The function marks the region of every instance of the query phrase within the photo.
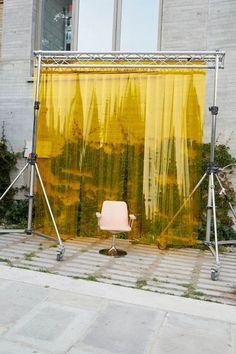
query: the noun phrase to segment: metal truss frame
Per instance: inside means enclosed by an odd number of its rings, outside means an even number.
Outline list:
[[[225,52],[221,51],[169,51],[148,53],[118,52],[94,53],[84,53],[72,51],[35,51],[36,83],[34,110],[34,119],[32,141],[32,151],[30,160],[31,170],[31,175],[30,196],[28,214],[28,232],[38,234],[32,230],[32,214],[34,190],[33,190],[35,174],[38,170],[36,163],[36,132],[39,108],[40,104],[39,99],[39,91],[41,71],[44,68],[77,68],[82,70],[91,68],[124,69],[134,69],[157,71],[162,68],[181,69],[214,69],[214,79],[213,104],[210,108],[212,118],[211,129],[211,144],[210,161],[205,173],[188,197],[169,223],[167,227],[171,225],[186,203],[197,189],[205,178],[208,177],[208,193],[207,216],[206,239],[205,244],[208,246],[215,257],[215,265],[211,270],[211,277],[213,281],[219,279],[220,263],[218,245],[214,180],[215,176],[221,186],[221,183],[217,175],[218,169],[215,163],[216,118],[218,113],[217,100],[218,70],[224,68],[224,62]],[[57,259],[62,260],[64,252],[64,246],[60,238],[52,212],[50,214],[58,237],[59,249]],[[211,222],[213,216],[214,234],[214,249],[210,240]],[[45,198],[47,198],[45,191]]]
[[[35,51],[35,66],[38,67],[40,59],[40,66],[48,68],[50,67],[55,68],[59,67],[66,68],[136,68],[151,69],[155,70],[161,68],[183,68],[206,69],[224,69],[224,62],[225,52],[221,51],[163,51],[148,53],[121,52],[91,53],[87,53],[72,51]]]

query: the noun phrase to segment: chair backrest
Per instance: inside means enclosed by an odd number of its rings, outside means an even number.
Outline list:
[[[104,201],[102,207],[101,214],[101,218],[99,224],[101,226],[111,227],[115,227],[119,228],[123,226],[124,227],[130,226],[129,225],[128,211],[127,204],[123,201]]]

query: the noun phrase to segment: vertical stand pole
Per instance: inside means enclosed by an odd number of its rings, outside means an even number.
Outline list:
[[[34,193],[35,177],[35,173],[36,151],[36,139],[37,125],[39,106],[39,88],[40,80],[41,64],[42,56],[39,52],[38,59],[37,71],[36,88],[35,94],[34,111],[33,131],[32,136],[32,151],[29,157],[28,161],[30,165],[30,182],[29,195],[28,216],[28,220],[26,232],[28,234],[32,234],[32,223],[33,205]]]
[[[212,204],[212,200],[211,185],[212,187],[211,178],[211,174],[209,174],[208,193],[207,215],[206,236],[206,242],[210,242],[211,221],[212,215],[212,210],[213,206]],[[216,118],[218,111],[217,112],[213,109],[211,109],[212,116],[211,135],[211,140],[210,161],[210,167],[214,165],[215,153],[216,128]],[[213,107],[210,108],[212,108],[216,107],[217,99],[217,94],[218,76],[219,62],[219,58],[217,54],[216,56],[215,69],[214,86],[213,103]]]
[[[116,236],[114,235],[112,235],[112,248],[115,248],[115,245],[116,241],[115,243],[116,239]]]
[[[42,55],[39,51],[38,58],[36,86],[34,108],[34,119],[33,123],[32,144],[32,151],[28,159],[28,165],[30,165],[30,179],[29,198],[28,215],[28,219],[27,228],[25,232],[28,234],[34,233],[41,236],[45,237],[45,235],[36,232],[32,230],[32,225],[33,203],[34,196],[35,178],[37,173],[43,193],[49,212],[53,225],[55,229],[58,240],[59,245],[57,251],[57,260],[59,261],[63,260],[63,256],[65,251],[64,245],[60,237],[54,217],[52,212],[46,192],[40,174],[36,161],[37,157],[36,152],[36,142],[37,126],[39,106],[40,105],[39,98],[39,92],[40,78],[42,59]]]

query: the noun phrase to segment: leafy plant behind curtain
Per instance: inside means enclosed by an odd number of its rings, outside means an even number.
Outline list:
[[[202,137],[205,85],[205,72],[197,70],[161,69],[155,72],[148,71],[104,70],[84,71],[68,69],[44,69],[41,74],[37,153],[39,157],[39,165],[59,230],[64,237],[70,237],[78,235],[87,236],[99,236],[95,212],[100,210],[103,200],[123,200],[127,202],[131,212],[137,216],[137,221],[129,237],[144,242],[157,242],[184,244],[192,244],[196,242],[196,228],[198,221],[198,194],[194,198],[164,234],[162,232],[171,220],[200,177],[194,163],[200,156],[200,148]],[[52,233],[53,229],[46,210],[39,186],[36,213],[36,227],[44,232]]]

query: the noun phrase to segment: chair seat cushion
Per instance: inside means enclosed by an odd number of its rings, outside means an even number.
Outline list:
[[[119,230],[116,226],[104,226],[100,225],[100,229],[106,231],[110,231],[118,233],[123,232],[127,232],[131,231],[131,227],[129,225],[125,226],[126,225],[122,226],[119,226]]]

